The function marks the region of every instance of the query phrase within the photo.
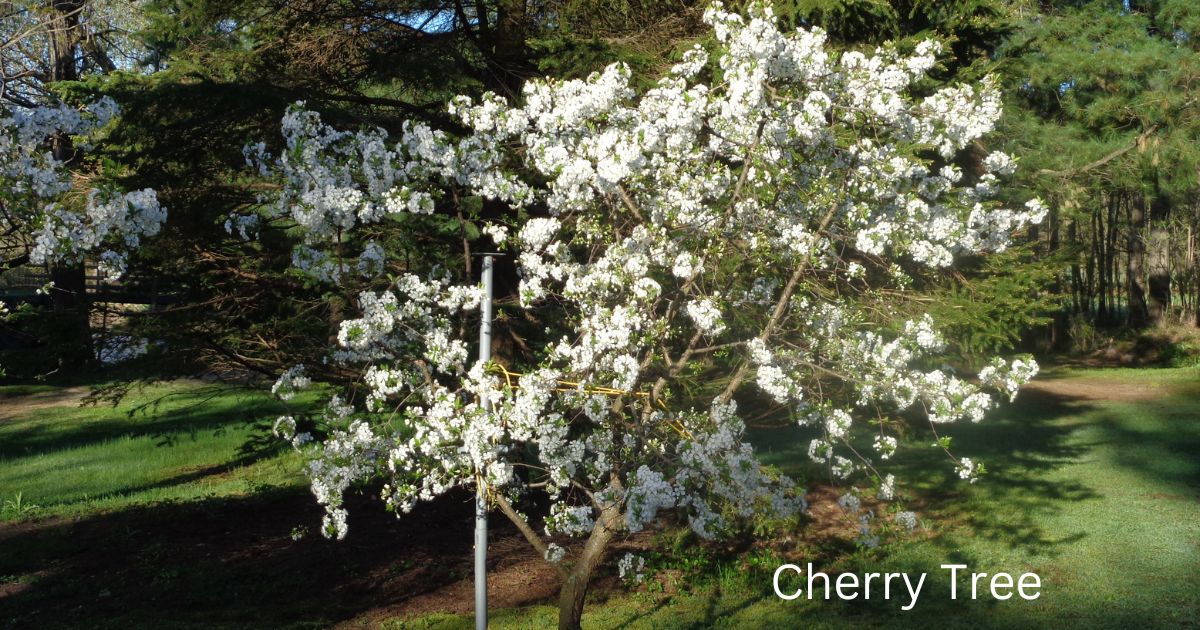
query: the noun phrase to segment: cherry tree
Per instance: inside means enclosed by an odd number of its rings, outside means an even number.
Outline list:
[[[57,156],[55,146],[70,146],[72,155],[88,150],[97,133],[119,113],[115,101],[103,97],[79,109],[62,103],[28,108],[0,109],[0,272],[26,264],[55,266],[82,264],[84,257],[95,257],[99,271],[109,280],[117,280],[126,272],[128,255],[139,247],[143,239],[158,233],[167,216],[153,189],[128,192],[72,169],[65,158]],[[0,303],[0,316],[8,310]],[[51,286],[50,291],[68,290]]]
[[[49,146],[57,136],[76,136],[75,148],[81,152],[89,148],[88,138],[112,119],[119,111],[115,102],[105,96],[80,110],[63,104],[0,112],[0,233],[5,234],[6,269],[22,264],[77,263],[86,255],[98,253],[100,267],[107,277],[116,279],[125,273],[128,254],[139,246],[143,237],[156,235],[167,216],[153,189],[125,192],[111,187],[78,187],[64,161],[55,157]]]
[[[348,529],[342,494],[357,481],[383,477],[383,501],[400,515],[454,488],[479,486],[561,576],[560,628],[578,627],[588,582],[616,534],[641,530],[666,509],[682,515],[699,537],[720,537],[755,515],[786,517],[806,509],[802,488],[759,464],[744,436],[737,397],[752,383],[802,425],[818,428],[808,455],[847,483],[871,484],[879,499],[893,498],[896,480],[879,469],[895,450],[899,413],[920,410],[932,426],[964,419],[975,422],[1037,372],[1033,361],[996,359],[976,376],[931,367],[942,342],[932,317],[899,315],[914,269],[948,267],[957,256],[1003,250],[1014,232],[1041,220],[1045,210],[1036,200],[1014,210],[995,200],[1000,181],[1015,170],[1012,158],[993,152],[981,176],[967,177],[952,161],[959,151],[994,128],[1001,100],[993,82],[916,91],[941,49],[930,40],[909,51],[833,52],[820,29],[778,30],[769,6],[755,5],[745,17],[713,4],[704,15],[717,40],[713,50],[694,48],[649,91],[633,90],[628,68],[618,63],[583,80],[529,82],[518,104],[493,95],[454,99],[450,108],[468,132],[454,135],[411,122],[393,139],[384,130],[340,131],[297,104],[282,121],[286,150],[273,159],[262,144],[248,149],[251,162],[284,182],[266,215],[293,221],[303,236],[292,257],[298,271],[334,289],[360,287],[357,316],[343,321],[327,361],[357,374],[357,386],[330,401],[320,435],[297,428],[296,417],[280,417],[275,429],[312,454],[307,470],[316,499],[326,507],[324,533],[341,539]],[[481,299],[481,287],[444,269],[418,274],[371,238],[390,217],[434,213],[469,194],[502,203],[510,211],[484,231],[517,262],[521,309],[554,309],[550,339],[517,380],[469,358],[469,332]],[[725,378],[689,396],[680,384],[714,354],[731,366]],[[299,364],[282,375],[273,389],[285,401],[311,382]],[[516,498],[542,493],[550,505],[542,525],[518,511]],[[260,216],[232,217],[227,227],[250,239]],[[961,478],[975,480],[977,464],[950,456]],[[874,449],[855,448],[851,440],[863,434]],[[560,546],[561,536],[582,537],[582,545]]]

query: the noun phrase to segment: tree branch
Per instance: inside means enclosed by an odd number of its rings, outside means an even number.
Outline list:
[[[526,539],[542,557],[546,560],[549,549],[547,545],[529,525],[523,517],[519,515],[503,495],[496,493],[494,497],[500,509],[518,529]],[[555,569],[561,579],[565,580],[568,576],[567,570],[559,563],[550,563]]]
[[[1127,146],[1112,152],[1101,158],[1084,166],[1073,169],[1056,170],[1046,169],[1040,169],[1036,174],[1062,177],[1067,178],[1080,174],[1101,166],[1121,156],[1142,144],[1152,133],[1158,129],[1158,125],[1156,124],[1148,128],[1131,143]]]

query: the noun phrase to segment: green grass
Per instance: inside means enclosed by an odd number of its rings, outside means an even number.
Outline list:
[[[280,413],[280,406],[264,393],[239,388],[188,381],[176,381],[132,388],[117,404],[100,396],[94,405],[82,406],[70,399],[55,401],[42,398],[58,390],[45,386],[0,386],[0,405],[13,405],[0,421],[0,506],[0,521],[59,515],[78,515],[158,502],[246,494],[273,487],[301,484],[299,458],[290,451],[264,439],[269,421]],[[89,388],[74,388],[75,397],[88,394]]]
[[[875,551],[860,551],[819,566],[824,570],[928,572],[927,584],[914,611],[902,612],[898,600],[865,602],[781,601],[773,595],[770,579],[776,560],[757,570],[729,566],[681,581],[678,594],[631,593],[589,603],[584,616],[584,627],[608,628],[807,627],[903,626],[1023,628],[1074,625],[1081,627],[1175,627],[1200,625],[1200,372],[1195,369],[1116,369],[1112,370],[1058,370],[1047,377],[1071,381],[1134,386],[1148,394],[1137,400],[1099,402],[1078,397],[1029,392],[980,424],[949,427],[958,454],[986,461],[990,474],[974,486],[952,480],[951,465],[931,449],[920,449],[929,436],[913,435],[908,452],[892,468],[925,507],[921,514],[934,535],[896,540]],[[967,583],[960,581],[959,600],[950,601],[948,574],[939,568],[944,563],[966,564],[975,572],[1039,573],[1044,585],[1039,600],[963,600]],[[808,436],[796,429],[755,432],[763,459],[799,474]],[[554,626],[557,611],[549,605],[494,611],[495,629]],[[388,621],[388,628],[469,628],[469,616],[439,615]]]
[[[1030,391],[980,424],[947,426],[957,454],[983,460],[991,473],[974,486],[960,483],[926,434],[915,432],[891,467],[928,530],[872,551],[804,548],[715,559],[685,547],[649,555],[652,561],[685,571],[639,592],[596,592],[585,613],[584,626],[602,628],[802,627],[835,628],[869,625],[960,627],[1172,627],[1200,625],[1200,371],[1192,369],[1057,370],[1047,377],[1127,397],[1132,387],[1139,399],[1100,402],[1067,394]],[[321,627],[355,619],[376,604],[362,584],[373,584],[428,524],[396,521],[372,503],[352,512],[352,530],[369,536],[335,544],[310,536],[293,543],[287,533],[294,525],[312,526],[320,512],[302,486],[297,456],[261,440],[280,407],[263,393],[178,381],[131,390],[119,404],[27,406],[60,390],[52,387],[0,387],[0,478],[0,588],[24,589],[0,600],[0,620],[24,620],[42,627]],[[902,613],[899,601],[779,601],[771,591],[770,574],[784,557],[794,563],[812,559],[824,570],[928,572],[927,583],[915,610]],[[1037,572],[1045,584],[1037,601],[949,600],[946,576],[939,564],[965,563],[978,572]],[[752,432],[762,458],[801,478],[814,474],[803,463],[810,434],[793,428]],[[495,629],[554,626],[557,609],[542,605],[492,612]],[[384,622],[390,628],[468,628],[470,616],[438,614]],[[66,515],[24,531],[22,521]],[[334,587],[358,584],[344,593]]]

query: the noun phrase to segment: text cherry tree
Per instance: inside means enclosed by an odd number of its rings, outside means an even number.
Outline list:
[[[317,500],[326,507],[325,533],[340,538],[348,531],[342,495],[354,482],[382,475],[386,503],[401,514],[456,487],[484,484],[491,499],[562,576],[560,624],[577,628],[588,580],[617,532],[637,532],[664,510],[676,510],[700,537],[720,536],[755,514],[785,517],[805,508],[802,489],[761,467],[743,436],[736,395],[752,382],[801,424],[819,428],[808,454],[848,483],[867,481],[881,500],[894,496],[895,479],[879,470],[896,448],[897,413],[921,409],[932,424],[981,420],[998,396],[1009,399],[1038,369],[1030,360],[995,360],[973,379],[927,365],[942,345],[935,320],[897,314],[914,268],[950,266],[956,256],[1003,250],[1012,234],[1045,214],[1037,200],[1014,210],[995,201],[999,181],[1014,171],[1013,159],[993,152],[982,176],[968,177],[952,163],[957,152],[992,129],[1001,111],[993,83],[947,87],[916,97],[912,89],[936,63],[939,44],[924,41],[909,55],[888,47],[871,54],[832,52],[819,28],[782,33],[765,5],[742,17],[714,4],[704,15],[717,37],[714,51],[695,48],[649,91],[631,89],[629,69],[618,63],[584,80],[529,82],[518,104],[490,94],[478,102],[461,96],[450,105],[468,133],[455,135],[410,122],[395,140],[382,130],[338,131],[298,105],[283,120],[286,151],[272,161],[261,146],[250,148],[250,160],[285,183],[268,214],[289,219],[303,232],[292,259],[298,270],[335,288],[361,287],[358,316],[342,322],[329,362],[359,373],[358,393],[334,397],[325,414],[329,430],[317,441],[290,417],[279,418],[277,430],[314,454],[307,468]],[[484,231],[518,263],[521,308],[554,310],[550,342],[516,382],[468,358],[481,291],[475,282],[445,270],[419,273],[395,259],[371,237],[390,216],[438,212],[471,195],[502,202],[512,211]],[[716,354],[732,366],[723,380],[688,396],[678,387],[698,363]],[[516,510],[516,497],[544,492],[551,506],[542,529]],[[309,384],[303,365],[281,376],[274,389],[285,400]],[[227,227],[249,238],[259,217],[233,217]],[[965,480],[977,475],[976,463],[964,458],[952,462]],[[853,448],[852,435],[873,432],[874,451]],[[570,550],[549,541],[560,534],[587,539]]]

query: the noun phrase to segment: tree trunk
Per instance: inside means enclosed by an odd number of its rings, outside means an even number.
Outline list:
[[[1189,263],[1192,275],[1193,285],[1193,299],[1192,301],[1194,326],[1200,327],[1200,263],[1200,256],[1197,252],[1196,233],[1196,218],[1194,214],[1193,219],[1193,226],[1189,227],[1188,237],[1189,247]],[[1193,207],[1193,213],[1198,211]]]
[[[1143,328],[1148,323],[1149,317],[1143,285],[1144,272],[1145,242],[1142,235],[1142,229],[1145,222],[1145,198],[1140,196],[1133,199],[1128,205],[1129,219],[1127,280],[1128,294],[1128,305],[1127,324],[1135,328]]]
[[[1087,300],[1087,295],[1082,266],[1079,261],[1079,252],[1077,248],[1078,234],[1077,219],[1072,219],[1068,225],[1067,234],[1068,245],[1072,253],[1072,261],[1070,266],[1073,304],[1073,313],[1079,316],[1086,316],[1090,310],[1090,305]]]
[[[1170,203],[1161,192],[1156,189],[1156,195],[1151,204],[1149,239],[1148,324],[1156,326],[1165,326],[1171,305],[1170,235],[1169,229]]]
[[[1109,255],[1107,234],[1105,230],[1105,217],[1099,211],[1094,215],[1093,226],[1094,224],[1093,246],[1097,268],[1096,273],[1097,323],[1106,323],[1109,318],[1109,286],[1110,278],[1108,273],[1109,265]],[[1110,195],[1108,201],[1110,215],[1112,205],[1116,203],[1114,197]]]
[[[491,89],[514,98],[519,95],[526,78],[536,73],[529,60],[529,52],[526,40],[529,34],[531,23],[526,0],[498,0],[494,3],[496,18],[490,33],[490,50],[485,50],[489,67],[487,82]]]
[[[90,306],[88,302],[84,263],[79,263],[53,267],[50,271],[56,289],[50,293],[53,308],[67,338],[60,340],[78,348],[78,352],[84,363],[91,363],[94,358],[90,327]],[[79,16],[84,0],[52,0],[51,5],[54,11],[49,40],[50,82],[75,81],[79,79],[77,52],[79,40]],[[70,136],[59,134],[51,139],[51,148],[54,158],[68,165],[78,161]]]
[[[588,586],[592,575],[602,559],[609,543],[622,524],[622,515],[618,505],[610,505],[602,510],[578,559],[564,581],[560,591],[559,606],[559,630],[579,630]]]
[[[78,79],[77,55],[79,18],[80,12],[84,4],[84,0],[53,0],[50,4],[54,11],[49,32],[50,58],[50,82],[63,81],[73,81]]]
[[[1061,350],[1068,340],[1069,309],[1058,309],[1054,315],[1050,327],[1050,336],[1049,345],[1052,350]],[[1058,255],[1060,244],[1060,215],[1059,202],[1051,203],[1047,224],[1047,255],[1051,257]],[[1061,295],[1063,288],[1061,274],[1055,273],[1051,288],[1056,295]],[[1072,281],[1072,294],[1074,294],[1074,285]]]
[[[1116,195],[1110,205],[1107,219],[1105,271],[1106,275],[1106,297],[1109,310],[1109,323],[1117,323],[1118,305],[1118,299],[1121,287],[1118,281],[1118,273],[1120,258],[1116,245],[1118,241],[1119,231],[1118,221],[1122,203],[1129,203],[1125,195]]]
[[[54,267],[50,271],[54,287],[50,293],[53,310],[62,328],[63,337],[59,341],[77,348],[83,364],[91,363],[94,357],[89,318],[90,314],[90,305],[86,291],[86,279],[83,264],[60,267]]]

